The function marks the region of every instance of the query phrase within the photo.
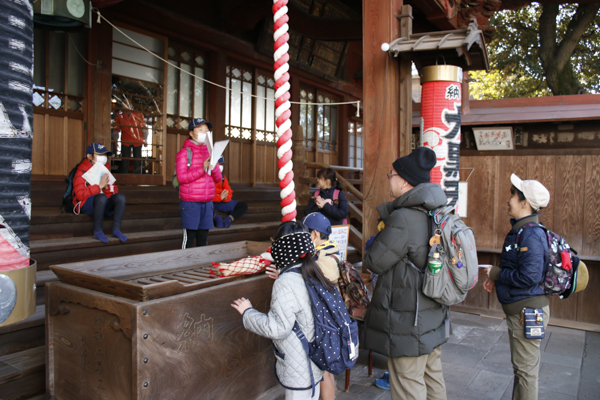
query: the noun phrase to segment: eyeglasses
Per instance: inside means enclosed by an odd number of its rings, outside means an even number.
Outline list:
[[[399,174],[391,172],[390,172],[388,173],[387,174],[388,180],[392,178],[391,177],[395,176],[399,176]]]

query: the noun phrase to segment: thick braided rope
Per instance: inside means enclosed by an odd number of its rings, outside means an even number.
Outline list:
[[[274,74],[275,82],[277,141],[278,150],[277,155],[279,172],[278,172],[282,211],[282,222],[295,220],[297,214],[296,210],[295,191],[292,157],[292,135],[290,119],[291,115],[290,106],[289,64],[288,25],[289,18],[287,14],[288,10],[287,6],[288,0],[273,0],[274,28]]]

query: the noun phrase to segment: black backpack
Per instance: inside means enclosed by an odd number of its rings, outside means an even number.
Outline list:
[[[67,187],[63,196],[62,203],[60,207],[61,212],[64,208],[64,212],[74,214],[74,206],[73,201],[75,197],[73,191],[74,189],[73,184],[73,180],[76,172],[78,168],[81,163],[85,158],[75,166],[69,173],[65,180]]]

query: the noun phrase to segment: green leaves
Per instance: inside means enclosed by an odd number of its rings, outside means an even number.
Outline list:
[[[540,21],[543,8],[536,3],[518,10],[496,12],[488,23],[496,29],[488,46],[491,71],[487,73],[480,71],[471,72],[470,93],[477,99],[487,99],[548,96],[554,94],[576,94],[581,88],[590,93],[600,93],[600,65],[597,61],[600,54],[600,16],[598,6],[569,4],[559,6],[555,18],[547,18]],[[568,55],[570,62],[560,63],[558,49],[565,38],[573,38],[573,30],[584,32],[577,38],[577,43]],[[584,29],[578,29],[577,24],[589,20],[591,11],[596,14]],[[544,53],[544,64],[542,64],[542,49],[540,39],[545,40]],[[557,10],[547,9],[548,15],[552,15]],[[566,65],[562,70],[558,70],[557,65]],[[543,7],[556,7],[556,5],[544,5]]]

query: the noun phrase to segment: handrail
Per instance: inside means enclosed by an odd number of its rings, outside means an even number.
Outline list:
[[[354,172],[363,172],[363,168],[355,167],[342,166],[334,165],[327,166],[332,169],[336,170]]]
[[[350,224],[349,243],[358,250],[359,253],[364,255],[362,239],[362,232]],[[362,172],[362,169],[350,167],[336,166],[330,166],[324,163],[314,162],[305,162],[305,168],[315,168],[313,169],[331,168],[335,171],[336,170]],[[354,195],[359,201],[363,202],[364,197],[362,193],[358,190],[336,171],[336,177],[340,182],[343,188]],[[348,201],[349,211],[349,216],[357,220],[361,225],[363,222],[363,212],[355,205]],[[311,184],[315,178],[311,178],[301,177],[301,182]]]
[[[336,171],[336,177],[340,182],[344,188],[355,196],[359,201],[363,202],[364,197],[362,193],[359,191],[342,176]],[[313,162],[306,162],[304,167],[311,168],[331,168],[335,170],[338,169],[342,170],[342,168],[353,168],[349,167],[331,166],[325,163]]]

